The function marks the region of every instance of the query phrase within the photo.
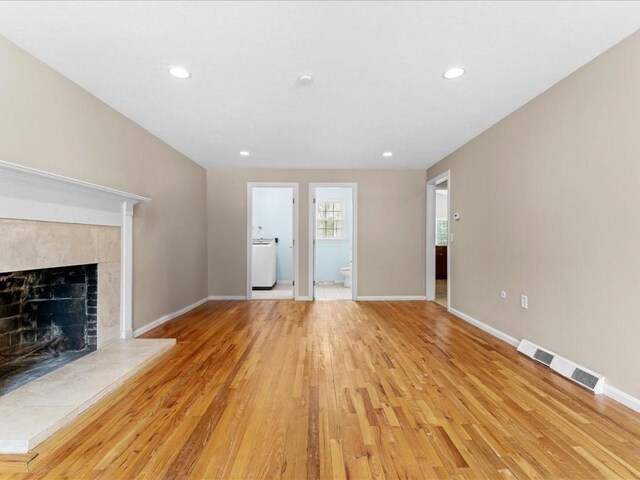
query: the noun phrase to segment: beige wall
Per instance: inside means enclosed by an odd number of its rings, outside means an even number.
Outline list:
[[[208,186],[209,270],[209,294],[218,296],[240,296],[246,294],[247,182],[299,182],[300,232],[298,237],[300,258],[300,295],[308,296],[308,183],[313,182],[354,182],[358,184],[358,296],[423,296],[425,292],[425,192],[426,172],[422,170],[229,170],[210,169],[207,173]]]
[[[527,338],[606,376],[610,384],[640,398],[640,212],[640,34],[635,34],[529,103],[428,170],[429,179],[451,168],[451,211],[461,213],[461,220],[451,225],[455,241],[451,248],[452,282],[452,307],[520,339]],[[529,294],[529,310],[519,308],[520,293]],[[508,290],[508,300],[500,301],[499,290]]]
[[[4,38],[0,36],[0,159],[151,197],[151,204],[136,207],[134,222],[134,329],[201,299],[206,295],[206,175],[203,169],[149,133]]]

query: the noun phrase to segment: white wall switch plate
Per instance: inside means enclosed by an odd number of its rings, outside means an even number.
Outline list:
[[[504,300],[505,299],[507,298],[507,294],[506,291],[502,290],[500,293],[500,298]]]
[[[521,308],[526,309],[528,309],[528,296],[524,295],[521,295]]]

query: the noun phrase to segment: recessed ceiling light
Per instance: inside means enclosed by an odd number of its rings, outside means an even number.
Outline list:
[[[458,66],[450,68],[444,72],[443,77],[446,79],[455,79],[460,77],[465,73],[465,69],[461,66]]]
[[[391,157],[393,156],[393,152],[389,151],[386,151],[382,153],[383,157]]]
[[[313,84],[313,78],[311,75],[307,74],[303,74],[298,77],[298,79],[299,83],[303,85],[310,85],[312,82]]]
[[[169,72],[173,77],[181,79],[188,79],[191,75],[185,68],[178,66],[174,66],[169,69]]]
[[[250,156],[250,152],[246,150],[243,150],[239,152],[241,156],[246,157]]]

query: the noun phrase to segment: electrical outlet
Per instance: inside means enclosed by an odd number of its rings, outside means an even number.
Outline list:
[[[528,309],[528,296],[526,295],[521,295],[521,308],[526,309]]]
[[[507,298],[507,294],[506,291],[502,290],[500,293],[500,298],[504,300]]]

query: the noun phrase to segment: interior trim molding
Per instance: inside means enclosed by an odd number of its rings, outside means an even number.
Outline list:
[[[421,295],[416,296],[358,296],[355,301],[425,301],[427,296]]]
[[[135,204],[151,202],[150,198],[118,190],[33,168],[0,160],[0,214],[0,218],[66,223],[116,226],[121,227],[123,223],[123,205],[132,210]]]
[[[316,206],[314,202],[316,197],[316,189],[325,187],[350,188],[352,201],[351,210],[352,213],[350,221],[352,229],[351,282],[351,300],[357,301],[359,299],[358,294],[358,202],[358,182],[309,182],[308,187],[308,253],[309,263],[308,274],[309,296],[312,300],[316,298],[315,291],[318,282],[314,283],[315,275],[316,271],[315,266],[315,260],[316,254],[315,243],[320,241],[316,239]]]
[[[235,296],[230,296],[220,295],[222,296],[216,295],[212,295],[214,296],[209,296],[205,299],[208,300],[247,300],[247,297],[243,295]]]
[[[604,395],[616,401],[637,412],[640,412],[640,399],[626,393],[612,386],[607,384],[605,379],[604,391]]]
[[[448,311],[455,316],[461,319],[502,340],[515,347],[519,346],[520,341],[513,337],[493,327],[470,316],[453,308],[449,308]]]
[[[203,304],[209,299],[206,297],[198,301],[181,309],[163,316],[158,319],[151,322],[133,331],[133,336],[137,337],[167,322],[190,311]]]
[[[434,301],[436,297],[436,254],[435,256],[436,248],[436,185],[445,180],[448,182],[447,189],[448,193],[447,198],[447,220],[451,226],[451,186],[452,182],[450,169],[426,181],[426,228],[425,232],[426,238],[426,253],[425,258],[426,264],[425,268],[426,280],[425,284],[426,288],[426,298],[430,301]],[[447,304],[451,306],[452,278],[451,260],[452,256],[452,252],[450,248],[452,234],[450,234],[447,243],[448,250],[447,261]]]
[[[295,298],[299,289],[299,243],[298,239],[299,235],[299,182],[247,182],[247,212],[246,239],[247,243],[246,248],[246,295],[241,299],[248,300],[252,300],[252,265],[253,229],[252,225],[253,213],[253,189],[262,187],[285,188],[291,188],[293,197],[293,239],[293,277],[292,281],[293,287],[293,297]]]
[[[313,299],[309,296],[297,296],[295,299],[295,301],[313,301]]]

